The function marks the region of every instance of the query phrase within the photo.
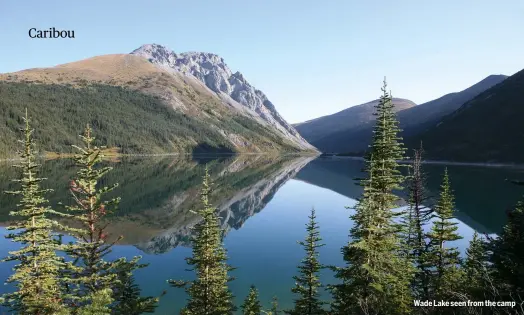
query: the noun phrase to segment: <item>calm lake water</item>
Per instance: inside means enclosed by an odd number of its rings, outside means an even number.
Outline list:
[[[121,183],[115,194],[122,197],[119,211],[110,218],[110,231],[113,236],[123,235],[125,239],[113,250],[112,257],[141,255],[149,267],[137,272],[136,277],[145,295],[159,295],[164,289],[168,292],[162,299],[156,314],[176,314],[185,303],[186,295],[182,289],[169,288],[166,279],[193,279],[184,259],[192,253],[189,244],[191,228],[199,219],[189,211],[198,206],[198,194],[205,165],[208,165],[216,188],[212,196],[213,203],[219,209],[226,235],[225,242],[231,265],[238,268],[231,273],[236,279],[230,284],[239,306],[252,283],[258,287],[262,303],[268,308],[273,295],[278,295],[282,307],[289,308],[294,300],[290,292],[297,265],[303,257],[303,249],[295,242],[305,237],[304,225],[311,208],[315,207],[325,247],[320,248],[321,263],[328,265],[342,264],[340,249],[348,240],[348,232],[352,224],[348,217],[353,212],[344,207],[354,205],[362,190],[353,179],[361,175],[362,161],[336,158],[272,158],[265,156],[236,156],[215,158],[134,158],[111,162],[114,169],[104,180],[105,184]],[[463,251],[475,230],[484,234],[497,234],[505,223],[505,211],[516,203],[524,191],[509,181],[524,179],[524,169],[463,166],[448,166],[456,199],[459,230],[464,239],[455,243]],[[47,177],[46,186],[56,189],[47,198],[59,209],[58,202],[71,203],[66,184],[76,171],[69,160],[43,162],[41,175]],[[424,165],[429,174],[428,189],[432,195],[437,196],[444,165]],[[7,195],[0,195],[0,220],[2,226],[8,225],[9,213],[15,206],[16,200]],[[15,176],[15,170],[7,163],[0,164],[0,191],[16,187],[8,181]],[[9,250],[15,249],[15,244],[0,237],[1,256],[5,256]],[[11,272],[12,265],[3,262],[0,266],[0,279],[6,279]],[[332,273],[326,269],[321,277],[324,283],[334,282]],[[8,290],[9,286],[3,286],[1,290]],[[0,232],[5,235],[5,227]]]

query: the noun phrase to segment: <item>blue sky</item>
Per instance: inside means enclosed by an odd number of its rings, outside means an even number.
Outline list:
[[[203,51],[216,53],[223,57],[232,70],[242,72],[250,83],[265,92],[286,120],[294,123],[332,113],[377,98],[380,94],[381,81],[385,75],[394,96],[410,99],[417,103],[423,103],[447,93],[464,89],[491,74],[511,75],[524,68],[524,0],[460,0],[422,1],[418,0],[382,1],[330,0],[326,1],[294,0],[264,0],[106,1],[47,1],[2,0],[0,4],[0,72],[11,72],[34,67],[46,67],[104,54],[127,53],[145,43],[161,43],[177,52]],[[76,39],[29,39],[28,30],[33,27],[45,29],[52,27],[75,30]]]

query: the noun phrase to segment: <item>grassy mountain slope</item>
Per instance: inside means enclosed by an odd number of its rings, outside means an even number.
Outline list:
[[[513,162],[524,163],[524,102],[521,95],[524,90],[524,69],[499,84],[483,92],[471,100],[462,105],[458,110],[443,118],[441,122],[421,134],[407,138],[406,142],[408,146],[415,147],[421,140],[427,152],[427,158],[470,162]]]
[[[101,142],[113,147],[118,147],[124,153],[210,152],[243,152],[300,151],[299,147],[263,123],[228,106],[200,83],[180,74],[167,72],[151,64],[145,59],[130,55],[105,55],[51,68],[31,69],[20,72],[0,75],[0,156],[14,155],[22,113],[26,107],[32,117],[41,151],[70,152],[70,145],[75,142],[85,123],[91,123],[99,132]]]
[[[491,75],[472,86],[462,91],[454,93],[447,94],[439,98],[417,106],[405,107],[394,98],[394,102],[398,108],[398,118],[400,122],[400,126],[403,131],[401,135],[404,137],[415,135],[435,125],[446,115],[451,113],[459,108],[463,104],[482,92],[492,87],[506,79],[507,77],[503,75]],[[372,131],[373,125],[372,121],[362,121],[358,118],[352,118],[348,116],[345,121],[333,122],[332,126],[326,124],[326,129],[318,135],[308,138],[309,134],[315,131],[313,126],[304,125],[300,124],[297,128],[308,141],[324,152],[345,152],[360,153],[366,150],[372,136]]]

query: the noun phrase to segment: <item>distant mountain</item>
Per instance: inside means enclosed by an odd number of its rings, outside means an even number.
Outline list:
[[[85,123],[92,123],[101,143],[111,147],[118,147],[122,153],[215,152],[271,152],[315,150],[278,113],[261,91],[255,89],[245,81],[231,85],[238,93],[234,96],[240,100],[246,99],[245,105],[214,91],[189,72],[164,67],[154,58],[145,58],[137,54],[104,55],[54,67],[30,69],[14,73],[0,74],[0,156],[12,156],[16,151],[19,134],[20,118],[27,106],[33,122],[40,151],[70,152],[71,144],[78,142],[78,135]],[[192,69],[202,62],[202,69],[208,69],[213,64],[204,58],[197,60],[187,57]],[[217,67],[230,71],[218,56],[213,55],[222,62]],[[251,90],[258,98],[252,100]],[[242,75],[237,74],[233,77],[240,80]],[[215,76],[211,70],[207,77]]]
[[[524,103],[522,96],[524,89],[524,69],[500,83],[486,90],[462,105],[459,109],[443,118],[439,123],[418,135],[412,136],[406,139],[407,146],[415,147],[422,140],[428,159],[437,159],[470,162],[509,162],[524,163]]]
[[[360,129],[373,123],[375,119],[374,113],[375,107],[378,103],[378,99],[364,104],[353,106],[336,113],[293,125],[308,142],[313,144],[318,148],[323,151],[324,145],[320,140],[338,132],[349,132]],[[409,100],[398,98],[394,98],[395,110],[400,111],[409,108],[416,107],[415,103]]]
[[[442,117],[451,113],[456,110],[463,104],[484,91],[504,81],[508,77],[503,75],[491,75],[463,91],[447,94],[435,100],[430,101],[417,106],[410,106],[406,108],[399,109],[397,116],[400,122],[400,126],[403,131],[401,135],[404,137],[409,137],[417,134],[425,130],[438,123]],[[333,123],[332,131],[324,131],[320,137],[310,135],[313,128],[302,124],[297,124],[297,130],[312,144],[323,152],[360,153],[366,150],[370,142],[372,135],[373,122],[372,120],[361,123],[348,122],[352,120],[351,115],[346,115],[346,123],[342,120],[337,124]],[[353,118],[353,121],[359,122],[361,118]],[[399,102],[394,99],[396,105]],[[352,107],[345,111],[350,111]]]
[[[438,123],[442,117],[458,109],[460,106],[486,90],[502,82],[508,77],[504,75],[490,75],[472,86],[462,91],[454,93],[447,94],[437,99],[425,103],[413,108],[399,112],[398,117],[400,125],[403,130],[403,136],[405,137],[416,134]]]

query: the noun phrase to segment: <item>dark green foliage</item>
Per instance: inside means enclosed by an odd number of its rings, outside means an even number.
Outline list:
[[[487,246],[487,244],[483,238],[479,236],[477,232],[475,232],[466,252],[466,258],[463,263],[464,277],[463,290],[467,293],[469,300],[482,300],[489,297],[485,293],[490,284],[490,267],[488,263],[489,256]]]
[[[195,237],[192,240],[192,247],[193,255],[187,259],[188,264],[192,266],[196,274],[196,280],[192,281],[180,281],[168,280],[175,287],[185,287],[189,297],[186,307],[182,310],[182,314],[187,315],[225,315],[232,314],[235,309],[232,301],[233,296],[228,287],[228,282],[232,280],[227,273],[232,269],[227,264],[227,257],[225,249],[222,242],[223,236],[216,210],[209,202],[209,196],[211,192],[211,187],[210,176],[206,167],[201,194],[202,207],[195,212],[202,217],[202,221],[196,224],[194,228],[194,233]]]
[[[255,287],[256,286],[251,286],[248,294],[246,298],[241,306],[242,312],[243,315],[260,315],[262,311],[262,307],[259,300],[258,291]]]
[[[441,186],[439,199],[434,209],[435,213],[435,217],[431,230],[428,234],[429,242],[429,251],[427,255],[428,266],[431,270],[430,285],[434,298],[444,299],[459,291],[460,280],[463,272],[460,268],[460,253],[457,247],[447,247],[446,243],[458,240],[462,238],[457,232],[457,228],[458,223],[452,221],[454,209],[454,198],[447,169],[446,167]]]
[[[269,312],[270,314],[271,315],[279,315],[280,313],[278,305],[278,298],[275,296],[273,296],[271,304],[271,308]]]
[[[519,303],[524,302],[524,202],[520,201],[513,210],[508,213],[508,221],[502,232],[498,238],[492,240],[490,247],[492,252],[490,260],[493,265],[494,269],[493,277],[498,286],[501,301],[506,300],[516,301]]]
[[[491,162],[524,163],[524,137],[522,126],[524,119],[524,108],[521,95],[524,88],[524,69],[500,83],[479,94],[471,100],[463,104],[459,109],[445,117],[424,132],[408,139],[407,143],[409,147],[417,147],[421,140],[425,143],[428,159],[437,159],[468,162]]]
[[[319,299],[319,288],[323,288],[319,278],[319,271],[323,268],[318,259],[318,248],[325,245],[319,243],[321,239],[318,225],[316,221],[315,211],[313,208],[309,216],[309,220],[306,226],[307,235],[304,241],[298,243],[303,246],[306,253],[306,257],[302,261],[299,267],[299,276],[294,276],[295,286],[291,291],[300,297],[294,301],[294,309],[285,312],[288,314],[295,315],[316,315],[327,314],[323,307],[324,303]]]
[[[298,132],[310,143],[323,152],[343,153],[354,152],[362,152],[366,150],[372,141],[373,130],[375,123],[375,118],[374,114],[376,105],[380,100],[373,100],[373,101],[350,107],[340,112],[304,122],[295,126]],[[419,106],[409,100],[398,98],[391,99],[395,105],[395,112],[400,111],[397,115]]]
[[[79,308],[75,308],[72,312],[73,314],[84,315],[97,315],[110,314],[109,312],[108,305],[114,300],[112,296],[112,290],[108,288],[104,288],[106,289],[101,289],[95,292],[89,292],[86,300],[90,302]]]
[[[10,214],[18,219],[6,229],[16,231],[5,236],[21,245],[20,249],[10,252],[8,257],[3,260],[20,262],[14,267],[14,273],[6,282],[14,283],[16,288],[15,292],[3,296],[2,301],[5,306],[20,314],[67,314],[62,298],[62,281],[68,280],[59,278],[61,271],[67,266],[63,259],[57,256],[56,251],[62,248],[53,230],[64,229],[60,224],[50,219],[50,215],[60,215],[49,207],[45,195],[49,190],[40,188],[40,182],[44,179],[39,177],[37,173],[39,165],[35,163],[35,158],[33,136],[34,132],[30,127],[26,110],[25,121],[24,136],[21,142],[23,146],[20,156],[22,160],[18,166],[20,173],[20,177],[14,181],[20,185],[19,190],[7,192],[20,197],[17,209]]]
[[[335,268],[336,276],[343,283],[331,286],[334,299],[331,310],[335,314],[404,314],[409,313],[412,302],[409,285],[412,277],[412,269],[408,259],[401,254],[401,242],[399,237],[400,227],[392,221],[399,214],[392,211],[398,198],[392,191],[400,189],[404,179],[397,161],[403,158],[404,151],[398,136],[399,130],[390,96],[384,81],[383,94],[376,108],[377,116],[372,145],[366,158],[365,171],[367,178],[361,180],[364,191],[355,208],[355,214],[351,216],[354,224],[350,232],[351,242],[341,249],[347,266]]]
[[[147,264],[141,264],[138,262],[141,257],[137,257],[124,264],[122,264],[116,272],[118,280],[115,284],[113,288],[114,291],[113,296],[117,304],[113,308],[113,313],[116,314],[137,315],[145,313],[154,313],[160,299],[152,297],[142,297],[140,287],[135,282],[133,272],[138,269],[147,267]]]
[[[277,135],[274,131],[270,130],[269,127],[261,125],[246,117],[238,115],[235,115],[227,120],[214,121],[218,126],[225,130],[230,130],[238,134],[245,135],[249,138],[253,139],[255,144],[265,147],[268,150],[278,150],[290,152],[297,152],[301,151],[293,147],[291,143]]]
[[[71,288],[70,300],[73,307],[80,308],[79,312],[83,312],[84,308],[88,309],[96,304],[98,308],[97,312],[101,314],[109,314],[112,309],[131,309],[138,314],[144,311],[149,311],[157,302],[152,298],[140,298],[138,288],[132,286],[132,271],[145,266],[138,264],[138,257],[129,262],[123,258],[113,261],[107,261],[103,258],[111,252],[113,245],[119,240],[108,242],[107,224],[103,220],[106,215],[115,210],[120,198],[105,200],[105,195],[115,189],[118,185],[100,187],[99,180],[113,168],[109,167],[100,167],[99,163],[103,157],[101,152],[102,148],[95,146],[91,128],[88,124],[82,137],[83,147],[74,146],[80,152],[74,159],[80,168],[75,179],[70,182],[70,190],[75,204],[66,208],[74,215],[81,227],[72,231],[77,243],[71,245],[68,252],[79,269],[71,271],[71,277],[75,279],[76,286]],[[109,302],[103,307],[102,301]],[[107,292],[111,294],[108,299]],[[96,299],[97,304],[92,300]]]
[[[71,288],[71,303],[73,307],[89,307],[93,298],[106,300],[112,303],[114,299],[107,300],[107,291],[112,293],[111,286],[117,280],[116,273],[112,272],[122,260],[117,263],[104,261],[104,257],[110,252],[114,243],[106,243],[107,234],[101,220],[107,213],[112,211],[120,199],[113,199],[106,202],[103,197],[106,193],[111,191],[118,185],[100,188],[98,183],[102,177],[110,171],[110,167],[100,168],[98,164],[102,158],[101,148],[94,145],[94,138],[89,124],[82,136],[83,147],[74,146],[80,153],[74,158],[79,168],[76,178],[70,181],[70,190],[74,201],[74,205],[66,207],[79,223],[80,227],[74,231],[73,235],[76,239],[76,243],[71,245],[69,252],[79,270],[71,271],[71,277],[75,279],[76,286]],[[104,306],[100,305],[98,312],[105,315],[110,313],[109,302]]]
[[[429,298],[429,281],[427,257],[427,250],[428,248],[425,235],[424,228],[429,222],[431,218],[431,210],[427,204],[429,197],[426,188],[426,175],[422,166],[422,160],[423,150],[422,147],[414,152],[413,161],[411,167],[411,173],[407,179],[407,187],[409,192],[408,207],[404,214],[402,221],[403,225],[403,239],[404,253],[414,264],[416,269],[412,285],[412,289],[415,295],[419,298],[425,300]]]
[[[219,119],[189,116],[167,106],[158,98],[136,91],[120,87],[104,85],[91,85],[79,88],[75,88],[64,85],[50,85],[0,82],[0,156],[12,156],[16,149],[13,145],[21,115],[26,106],[38,118],[34,125],[39,142],[38,152],[70,152],[71,144],[76,143],[77,126],[84,125],[88,121],[99,133],[99,141],[109,147],[119,147],[122,153],[154,153],[203,151],[212,152],[231,152],[236,151],[230,142],[217,130],[210,125],[214,125],[228,132],[232,132],[243,136],[252,143],[265,150],[269,149],[298,151],[267,127],[243,116],[233,115]]]

